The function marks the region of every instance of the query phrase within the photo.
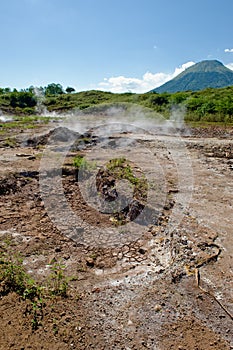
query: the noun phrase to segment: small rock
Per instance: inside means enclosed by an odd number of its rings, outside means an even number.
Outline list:
[[[90,267],[94,267],[94,259],[90,257],[87,257],[86,260],[86,265]]]
[[[154,309],[156,312],[160,312],[162,308],[162,306],[158,304],[156,304],[154,308]]]
[[[65,260],[69,260],[70,258],[70,256],[68,255],[64,255],[63,258]]]
[[[100,293],[101,289],[100,291],[100,288],[94,288],[92,291],[92,293]]]
[[[62,248],[61,250],[61,247],[56,247],[55,250],[56,253],[61,252]]]

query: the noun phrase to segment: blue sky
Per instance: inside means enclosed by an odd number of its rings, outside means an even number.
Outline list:
[[[0,0],[0,28],[1,32],[0,59],[0,87],[25,88],[31,85],[44,86],[51,82],[60,83],[65,87],[72,86],[78,91],[92,89],[99,89],[120,92],[126,91],[143,92],[160,85],[173,77],[185,68],[192,64],[205,59],[218,59],[233,70],[233,27],[232,22],[233,0],[197,0],[193,1],[181,0],[66,0]]]

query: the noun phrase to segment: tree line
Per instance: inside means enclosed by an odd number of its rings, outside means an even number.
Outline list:
[[[56,96],[61,95],[66,93],[70,94],[75,92],[74,88],[69,86],[64,90],[61,84],[51,83],[44,87],[37,87],[31,86],[28,88],[19,90],[19,92],[16,88],[12,89],[8,88],[10,87],[4,88],[0,88],[0,101],[3,106],[1,107],[8,106],[11,108],[16,109],[16,111],[21,112],[21,108],[26,114],[31,114],[34,112],[34,108],[37,104],[38,99],[42,97]]]
[[[16,88],[12,89],[8,87],[4,88],[1,88],[0,86],[0,95],[12,93],[29,93],[36,94],[37,90],[38,91],[46,96],[54,95],[58,95],[67,93],[71,93],[75,92],[75,89],[74,88],[69,86],[64,90],[63,86],[61,84],[51,83],[44,87],[41,86],[39,87],[30,86],[29,88],[17,90]]]

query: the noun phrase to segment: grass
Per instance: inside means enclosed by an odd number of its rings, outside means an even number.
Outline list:
[[[1,122],[0,125],[0,132],[3,133],[12,129],[32,129],[39,126],[37,125],[40,124],[48,124],[51,118],[51,117],[38,116],[34,115],[36,116],[25,116],[21,117],[17,116],[14,116],[12,121],[5,122]]]
[[[224,127],[228,128],[233,127],[233,123],[228,123],[221,121],[223,122],[215,122],[199,121],[186,121],[186,123],[185,124],[191,127],[200,127],[205,128],[211,126],[215,126]]]
[[[121,158],[111,159],[107,165],[107,169],[111,171],[113,175],[115,175],[117,178],[124,179],[128,180],[132,185],[137,185],[140,181],[140,179],[134,175],[131,167],[127,161],[125,157]]]

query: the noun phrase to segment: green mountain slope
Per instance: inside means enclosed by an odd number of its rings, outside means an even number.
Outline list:
[[[154,92],[162,93],[163,92],[167,92],[172,93],[180,91],[189,91],[187,90],[196,91],[201,90],[207,88],[220,88],[229,86],[233,85],[233,71],[224,66],[222,63],[216,60],[207,60],[198,63],[188,68],[183,72],[173,79],[169,81],[161,86],[152,90]]]

